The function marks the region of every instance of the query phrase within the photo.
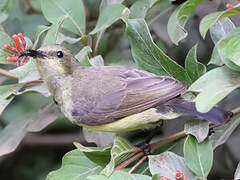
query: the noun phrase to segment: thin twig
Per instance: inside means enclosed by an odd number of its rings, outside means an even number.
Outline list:
[[[97,36],[96,44],[95,45],[93,55],[96,56],[97,54],[98,49],[101,38],[104,33],[104,31],[101,31]]]
[[[134,161],[138,158],[142,156],[143,154],[144,156],[144,152],[140,152],[136,154],[131,157],[115,168],[115,170],[120,170],[124,168]]]
[[[129,171],[129,173],[132,173],[138,166],[144,162],[145,159],[146,161],[147,157],[148,156],[144,156],[132,167]]]
[[[16,79],[18,79],[18,77],[12,74],[8,71],[4,69],[1,69],[0,67],[0,75],[11,78]]]
[[[180,131],[182,132],[179,132],[165,138],[164,138],[157,142],[152,144],[150,144],[150,147],[153,153],[158,147],[160,147],[162,145],[175,141],[186,136],[185,132],[184,131]]]
[[[86,143],[86,142],[83,137],[80,133],[71,133],[69,134],[55,134],[37,135],[33,135],[25,137],[22,143],[22,145],[27,146],[60,146],[73,145],[73,142],[79,142],[82,144]]]
[[[25,0],[26,7],[27,11],[27,14],[29,14],[33,13],[33,8],[31,4],[30,0]]]
[[[35,80],[28,82],[23,86],[26,87],[32,86],[36,84],[40,84],[44,82],[43,80]]]

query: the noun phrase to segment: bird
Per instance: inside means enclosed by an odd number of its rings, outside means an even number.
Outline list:
[[[204,113],[198,112],[194,102],[190,102],[181,98],[181,94],[185,91],[187,87],[185,83],[177,80],[169,76],[159,76],[146,71],[124,66],[82,66],[70,51],[61,45],[52,44],[43,46],[36,50],[26,50],[19,56],[32,56],[36,61],[36,65],[40,75],[62,112],[72,123],[88,128],[99,131],[112,132],[120,132],[131,131],[139,129],[150,128],[159,125],[165,119],[173,119],[183,114],[187,114],[193,116],[209,121],[210,123],[218,125],[229,121],[233,113],[229,111],[214,107],[208,112]]]

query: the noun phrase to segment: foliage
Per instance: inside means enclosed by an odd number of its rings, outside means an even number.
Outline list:
[[[62,44],[71,50],[82,66],[100,66],[112,64],[130,65],[158,75],[169,75],[180,81],[186,82],[188,89],[185,95],[192,93],[198,111],[207,112],[236,89],[240,87],[240,30],[229,17],[240,14],[240,5],[236,5],[230,9],[219,7],[220,11],[210,13],[203,17],[199,26],[200,35],[205,38],[209,29],[214,46],[209,63],[215,66],[207,66],[198,61],[197,55],[198,45],[191,47],[185,59],[185,68],[178,64],[170,53],[165,50],[168,44],[151,32],[154,28],[152,24],[158,16],[163,18],[168,10],[172,11],[166,27],[170,40],[176,45],[180,45],[189,35],[186,26],[195,11],[204,2],[200,0],[175,1],[161,0],[139,0],[135,1],[119,0],[102,0],[101,3],[79,0],[42,0],[30,1],[31,8],[26,10],[33,14],[23,13],[20,7],[27,2],[15,0],[1,0],[0,5],[0,60],[1,66],[0,73],[4,78],[0,87],[0,114],[2,115],[15,100],[20,96],[33,93],[40,94],[46,99],[45,108],[39,107],[18,119],[10,121],[0,132],[0,155],[4,155],[14,151],[28,132],[39,132],[62,115],[51,101],[50,93],[40,79],[34,60],[30,59],[22,66],[18,67],[18,63],[8,61],[7,57],[14,55],[4,47],[5,43],[13,47],[16,43],[10,37],[13,33],[8,29],[13,22],[23,24],[21,28],[13,30],[15,34],[21,29],[25,34],[28,48],[36,49],[42,45],[53,44]],[[175,179],[177,171],[183,173],[185,178],[191,180],[195,178],[207,179],[212,167],[214,149],[225,142],[230,136],[240,123],[239,110],[231,109],[235,113],[230,122],[215,128],[216,133],[208,138],[209,128],[209,123],[201,119],[192,119],[185,122],[184,130],[169,137],[163,138],[160,143],[150,144],[153,154],[147,157],[150,162],[146,163],[147,156],[140,149],[123,137],[112,135],[108,138],[115,136],[112,146],[105,148],[95,148],[85,147],[78,143],[74,143],[77,148],[67,153],[63,158],[61,168],[48,174],[47,180],[62,179],[87,179],[91,180],[120,179],[137,179],[142,180],[159,179],[163,177]],[[35,23],[40,22],[29,27],[28,18],[34,19]],[[239,164],[234,177],[239,178]],[[106,138],[102,134],[97,134],[97,139]],[[183,150],[183,154],[177,154],[176,148]],[[183,146],[180,139],[187,136]],[[126,51],[130,54],[126,57]],[[97,11],[92,10],[95,6]],[[91,17],[96,19],[90,21]]]

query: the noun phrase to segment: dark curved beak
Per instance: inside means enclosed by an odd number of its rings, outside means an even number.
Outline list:
[[[20,54],[19,57],[20,59],[20,57],[29,56],[34,58],[39,57],[44,58],[45,56],[43,52],[38,50],[26,50]]]

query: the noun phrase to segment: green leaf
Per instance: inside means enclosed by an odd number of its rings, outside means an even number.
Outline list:
[[[214,149],[220,145],[224,144],[236,128],[239,126],[240,122],[240,113],[238,113],[234,115],[229,122],[225,124],[218,127],[214,128],[215,133],[210,136],[210,139],[213,145],[213,147]]]
[[[86,179],[89,175],[98,174],[101,170],[102,168],[91,161],[78,149],[76,149],[65,154],[62,160],[62,167],[59,169],[55,171],[49,173],[47,177],[47,180],[81,180]]]
[[[240,162],[239,162],[236,170],[234,176],[234,180],[239,180],[240,178]]]
[[[204,141],[204,139],[208,137],[209,129],[209,122],[205,120],[198,119],[195,119],[187,121],[184,125],[184,130],[186,134],[190,134],[194,136],[197,140],[199,143],[203,141]]]
[[[94,175],[87,177],[87,180],[121,180],[125,179],[130,180],[152,180],[152,178],[148,176],[144,175],[136,174],[130,174],[126,172],[122,171],[115,171],[109,178],[103,175]]]
[[[13,41],[6,33],[2,32],[0,32],[0,64],[13,64],[13,63],[6,60],[6,59],[8,56],[12,56],[14,54],[4,48],[4,45],[7,44],[13,47],[15,47],[15,45]]]
[[[106,147],[111,146],[113,142],[116,135],[116,133],[106,132],[96,131],[88,128],[84,128],[82,129],[83,135],[85,140],[89,143],[91,142],[96,144],[98,148],[99,147]]]
[[[153,174],[151,175],[158,174],[165,177],[166,177],[170,179],[175,179],[175,174],[178,170],[179,171],[183,172],[185,178],[192,179],[194,179],[194,175],[193,174],[189,169],[181,156],[179,156],[172,152],[167,151],[159,155],[150,155],[149,158],[149,164],[150,172]]]
[[[31,121],[31,119],[25,118],[21,118],[16,121],[12,121],[1,131],[0,132],[0,139],[2,143],[0,145],[0,156],[13,152],[17,147],[27,132],[27,128],[29,124]],[[1,103],[1,99],[0,101]]]
[[[6,99],[1,99],[0,106],[0,115],[2,115],[2,114],[5,109],[11,102],[14,98],[16,96],[12,96]]]
[[[148,9],[146,15],[145,13],[145,18],[144,18],[148,24],[150,24],[160,17],[166,15],[166,13],[170,12],[174,10],[176,6],[170,1],[168,0],[159,0],[157,1]],[[136,4],[138,2],[137,0]]]
[[[220,67],[212,70],[208,72],[202,76],[189,87],[188,91],[192,91],[199,92],[195,100],[196,104],[196,107],[199,112],[207,112],[213,107],[220,101],[236,88],[240,87],[240,73],[235,71],[233,71],[226,67]]]
[[[130,19],[145,18],[146,15],[148,10],[157,2],[159,3],[160,2],[164,0],[138,0],[140,1],[136,1],[130,8]]]
[[[92,66],[104,66],[104,61],[101,55],[97,55],[99,56],[96,56],[90,59],[89,61]]]
[[[64,44],[62,43],[67,42],[69,44],[74,44],[78,42],[82,42],[81,41],[86,38],[88,39],[89,36],[83,36],[79,38],[75,38],[62,34],[64,33],[59,32],[57,38],[56,44]]]
[[[112,4],[120,4],[125,0],[102,0],[100,6],[100,12],[102,10],[107,6],[111,5]]]
[[[233,36],[229,38],[226,38],[221,41],[218,46],[218,51],[224,63],[230,68],[237,71],[240,71],[240,62],[239,58],[240,52],[240,33],[239,35]]]
[[[44,83],[40,83],[40,84],[33,85],[24,89],[24,90],[18,93],[17,95],[19,95],[23,93],[32,92],[36,92],[41,94],[46,97],[52,96],[51,95],[51,94],[48,89],[46,85]]]
[[[105,175],[109,177],[113,172],[115,167],[120,164],[124,161],[136,153],[132,151],[136,148],[130,144],[127,140],[121,137],[117,136],[116,136],[114,140],[114,142],[113,146],[111,150],[111,160],[107,166],[102,170],[101,174]]]
[[[6,85],[0,86],[0,103],[2,99],[3,100],[9,97],[9,96],[17,94],[20,89],[25,85],[23,84],[13,84],[9,85]]]
[[[222,53],[225,53],[223,52],[221,53],[220,50],[219,49],[220,43],[226,39],[230,39],[232,38],[240,35],[240,28],[236,28],[231,31],[229,30],[231,32],[226,32],[227,34],[220,39],[216,44],[213,50],[211,59],[209,63],[207,64],[215,64],[220,66],[224,64],[227,64],[231,69],[231,66],[234,70],[236,68],[238,71],[239,69],[237,65],[232,63],[227,59],[226,55],[222,54]],[[224,20],[224,19],[216,23],[216,25],[220,22]],[[214,24],[213,28],[215,26]]]
[[[99,32],[104,30],[109,27],[115,22],[120,19],[124,20],[125,22],[128,17],[130,12],[129,9],[124,6],[120,4],[112,4],[103,9],[100,13],[99,17],[97,21],[96,27],[89,33],[91,34],[95,34]]]
[[[69,1],[63,0],[41,0],[41,6],[43,13],[43,14],[48,21],[54,24],[59,18],[64,16],[69,17],[63,24],[63,28],[64,28],[70,31],[79,35],[83,35],[85,32],[85,26],[86,22],[85,17],[85,13],[84,6],[82,0],[67,0]]]
[[[177,79],[185,82],[190,83],[190,80],[188,76],[186,71],[179,65],[166,55],[153,41],[146,23],[143,19],[129,19],[127,22],[127,34],[131,44],[131,49],[133,57],[137,64],[140,68],[158,75],[168,75],[172,76]]]
[[[31,81],[40,79],[40,76],[36,67],[36,64],[34,59],[32,58],[30,58],[27,63],[22,66],[20,66],[14,69],[9,71],[9,72],[17,77],[18,77],[18,79],[19,83],[23,83]]]
[[[111,157],[110,150],[111,152],[111,148],[110,147],[106,148],[87,147],[85,147],[79,143],[75,142],[74,141],[74,145],[85,154],[88,159],[97,164],[101,166],[101,167],[105,167],[109,162]]]
[[[30,120],[31,124],[29,124],[27,131],[28,130],[30,132],[36,132],[40,131],[50,124],[51,123],[55,121],[58,117],[58,113],[60,112],[58,107],[52,102],[44,107],[39,109],[38,111],[29,117],[29,122]]]
[[[0,5],[0,23],[4,22],[8,17],[8,15],[12,7],[13,1],[14,0],[0,0],[2,1]]]
[[[33,47],[33,49],[36,49],[37,46],[41,36],[44,32],[48,31],[51,27],[42,25],[41,25],[39,26],[38,26],[35,37],[35,41]]]
[[[168,27],[168,33],[170,38],[174,44],[178,45],[178,42],[185,38],[187,36],[187,32],[184,28],[185,25],[188,19],[191,14],[195,9],[202,1],[203,0],[188,0],[188,1],[179,6],[173,13],[169,19],[167,29]]]
[[[44,39],[43,44],[43,45],[56,44],[59,32],[60,27],[63,25],[64,21],[65,21],[70,17],[65,16],[64,17],[60,17],[60,18],[56,20],[56,23],[53,23],[47,33]]]
[[[25,84],[12,84],[10,85],[6,85],[0,86],[0,115],[1,115],[7,106],[14,98],[15,96],[18,92],[24,85]]]
[[[209,139],[205,139],[202,143],[198,143],[196,138],[194,136],[190,135],[189,134],[185,141],[184,146],[184,159],[188,166],[194,173],[200,177],[205,178],[207,177],[211,169],[213,161],[213,150],[211,142],[210,143]]]
[[[189,52],[186,58],[185,63],[185,68],[192,82],[196,81],[196,80],[206,72],[206,68],[205,65],[197,61],[197,45],[195,45]]]
[[[220,11],[209,14],[202,19],[200,23],[199,30],[202,37],[205,38],[207,32],[210,27],[212,26],[218,21],[222,19],[227,17],[236,15],[240,14],[240,5],[235,6],[234,8],[228,9],[224,11]]]
[[[75,56],[75,58],[79,61],[81,65],[86,66],[91,66],[91,63],[90,65],[88,54],[89,54],[93,51],[92,50],[89,46],[86,46],[82,48]]]
[[[233,22],[228,18],[223,18],[225,19],[222,19],[214,24],[210,29],[210,34],[212,39],[215,45],[219,40],[220,40],[227,36],[228,32],[229,33],[236,28]]]

